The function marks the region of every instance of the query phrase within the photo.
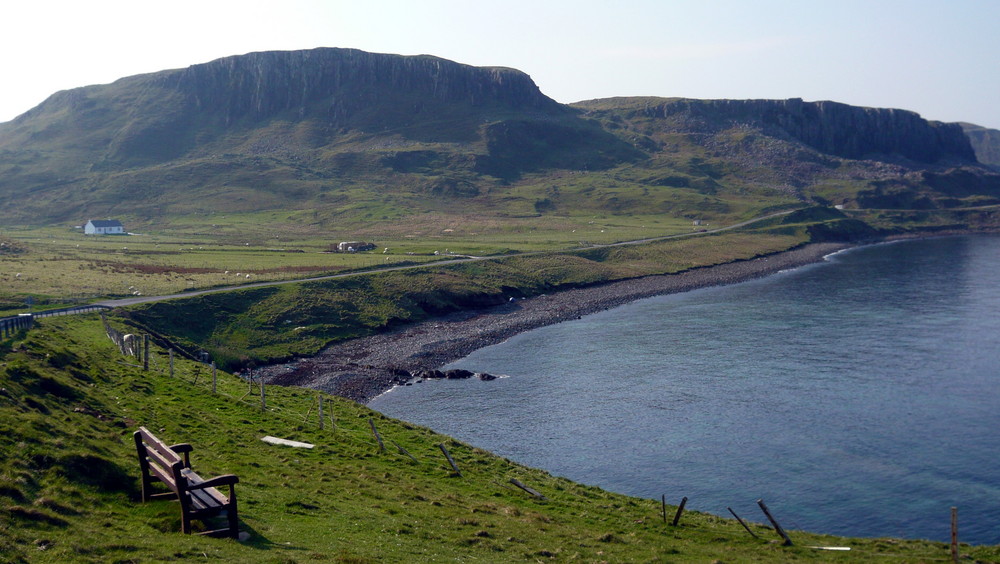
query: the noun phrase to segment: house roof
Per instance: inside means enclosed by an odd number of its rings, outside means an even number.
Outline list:
[[[110,227],[122,227],[121,221],[117,220],[89,220],[89,223],[95,227],[101,227],[105,228]]]

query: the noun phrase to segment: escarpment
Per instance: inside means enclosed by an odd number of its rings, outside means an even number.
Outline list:
[[[261,52],[229,57],[181,69],[127,77],[109,85],[91,86],[60,92],[12,122],[15,130],[32,130],[35,123],[46,123],[46,136],[56,137],[80,129],[102,129],[105,145],[91,144],[90,151],[105,149],[99,159],[99,167],[158,162],[178,158],[203,145],[232,134],[268,126],[274,120],[303,125],[297,139],[297,148],[323,146],[350,130],[381,134],[397,133],[424,141],[467,142],[477,140],[480,124],[512,117],[567,118],[573,112],[543,94],[527,74],[511,68],[470,66],[431,56],[407,56],[371,53],[350,49],[323,48],[299,51]]]
[[[907,110],[859,107],[830,101],[808,102],[797,98],[784,100],[708,100],[674,99],[633,111],[652,117],[677,118],[696,128],[723,128],[738,124],[757,126],[768,134],[800,142],[820,152],[851,159],[900,157],[921,163],[976,163],[976,156],[968,139],[959,124],[927,121],[918,114]]]
[[[1000,170],[1000,130],[987,128],[969,123],[959,123],[970,140],[974,149],[979,162],[995,169]]]
[[[181,91],[198,111],[223,118],[230,123],[243,118],[259,119],[287,113],[289,117],[319,116],[337,127],[357,122],[357,111],[407,99],[405,110],[409,116],[442,109],[453,104],[468,108],[563,111],[558,103],[543,95],[528,75],[510,68],[469,66],[427,55],[413,57],[371,53],[350,49],[324,48],[304,51],[262,52],[224,58],[161,76],[160,83]]]
[[[409,56],[370,53],[351,49],[322,48],[313,50],[252,53],[60,92],[9,123],[0,123],[0,219],[12,222],[66,222],[121,213],[120,202],[128,202],[128,211],[151,221],[175,213],[226,211],[236,213],[283,209],[309,213],[315,224],[339,225],[345,215],[388,219],[414,213],[481,213],[501,218],[604,213],[662,213],[691,217],[730,213],[754,200],[764,207],[800,202],[854,204],[873,191],[881,204],[916,201],[955,206],[1000,201],[995,173],[976,162],[988,157],[989,142],[971,145],[960,125],[928,121],[911,111],[854,107],[842,103],[789,100],[703,100],[656,98],[615,98],[562,105],[543,94],[527,74],[511,68],[470,66],[427,55]],[[363,207],[379,201],[377,214]]]

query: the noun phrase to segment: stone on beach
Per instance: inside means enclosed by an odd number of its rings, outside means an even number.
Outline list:
[[[620,306],[638,299],[745,281],[822,260],[824,256],[853,245],[842,243],[808,244],[782,253],[710,267],[692,269],[678,274],[648,276],[563,291],[475,310],[460,311],[422,323],[371,336],[333,344],[312,358],[301,360],[291,372],[263,367],[268,383],[309,387],[364,403],[397,385],[410,381],[448,378],[440,367],[465,357],[477,349],[504,341],[519,333]]]

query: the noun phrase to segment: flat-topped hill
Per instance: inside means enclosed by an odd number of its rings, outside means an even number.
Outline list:
[[[619,98],[562,105],[545,96],[526,73],[507,68],[470,66],[430,56],[404,56],[325,48],[302,51],[253,53],[56,93],[32,110],[0,126],[0,219],[9,224],[75,225],[89,217],[123,217],[138,229],[161,227],[191,214],[282,212],[279,221],[323,231],[338,226],[408,225],[434,213],[466,223],[473,214],[483,220],[532,216],[565,217],[607,212],[622,215],[654,212],[665,217],[740,218],[774,207],[814,203],[869,207],[950,207],[996,200],[998,176],[980,163],[960,125],[926,121],[913,112],[797,100],[690,100],[663,98]],[[955,193],[952,175],[971,188]]]

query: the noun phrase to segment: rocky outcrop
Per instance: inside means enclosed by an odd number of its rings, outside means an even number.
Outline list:
[[[543,95],[528,75],[510,68],[469,66],[430,56],[404,56],[325,48],[314,50],[253,53],[61,92],[13,121],[0,124],[0,219],[13,223],[79,221],[79,217],[110,215],[125,200],[131,213],[154,221],[173,210],[252,211],[263,209],[312,209],[327,228],[346,208],[342,200],[381,201],[399,209],[438,211],[442,203],[462,198],[462,208],[506,215],[561,213],[573,208],[621,213],[673,213],[689,206],[679,194],[700,193],[699,205],[720,213],[732,189],[820,202],[812,187],[840,186],[848,193],[860,182],[889,179],[926,168],[941,171],[977,165],[972,148],[959,126],[926,121],[913,112],[799,100],[708,100],[637,98],[598,100],[565,106]],[[931,191],[926,181],[895,183],[891,200],[898,188]],[[529,190],[507,191],[528,174],[540,175]],[[625,165],[637,165],[622,174],[599,174]],[[556,194],[562,186],[574,186],[573,196]],[[851,202],[852,193],[837,194],[837,203]]]
[[[406,56],[371,53],[350,49],[322,48],[302,51],[262,52],[224,58],[178,71],[163,74],[158,78],[162,84],[183,93],[200,112],[222,117],[230,123],[245,119],[261,119],[281,114],[301,117],[318,115],[333,125],[346,125],[360,118],[356,113],[363,108],[389,109],[385,104],[401,99],[408,99],[407,106],[399,109],[410,116],[434,109],[435,104],[457,104],[478,108],[507,108],[561,111],[561,105],[542,94],[527,74],[510,68],[470,66],[431,56]]]
[[[671,100],[639,110],[651,117],[673,117],[681,115],[703,127],[725,128],[737,124],[747,124],[759,127],[767,134],[800,142],[820,152],[851,159],[899,157],[921,163],[963,162],[975,163],[976,156],[960,125],[925,120],[918,114],[907,110],[859,107],[830,101],[808,102],[796,98],[785,100],[699,100],[683,99]]]
[[[1000,130],[988,128],[968,123],[960,123],[965,133],[969,138],[976,155],[979,162],[995,169],[1000,170]]]
[[[474,372],[463,369],[450,369],[446,370],[430,369],[421,369],[412,373],[411,376],[414,381],[444,379],[456,380],[469,379],[475,377],[483,381],[491,381],[497,379],[497,376],[488,373],[478,372]]]
[[[261,52],[224,58],[186,68],[123,78],[110,85],[90,86],[57,93],[34,109],[16,118],[13,128],[63,115],[74,121],[93,113],[93,119],[79,125],[63,122],[51,131],[54,136],[77,129],[104,129],[106,148],[98,167],[116,163],[158,162],[177,158],[213,140],[263,127],[272,119],[296,124],[296,150],[325,146],[350,129],[379,134],[398,134],[421,141],[468,142],[478,140],[481,123],[516,117],[569,118],[574,112],[542,94],[528,75],[515,69],[496,67],[474,67],[431,56],[407,56],[371,53],[350,49],[322,48],[313,50]]]

